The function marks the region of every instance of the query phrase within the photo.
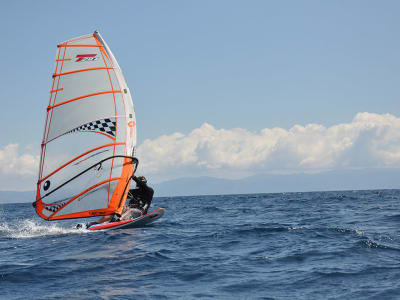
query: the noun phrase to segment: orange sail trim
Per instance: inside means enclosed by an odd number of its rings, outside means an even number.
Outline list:
[[[52,90],[51,89],[50,93],[59,92],[57,91],[61,91],[64,89],[62,88],[58,88],[60,89]]]
[[[91,34],[87,34],[89,35],[86,35],[75,38],[72,39],[67,41],[67,42],[71,42],[69,43],[73,42],[82,41],[88,39],[90,39],[92,35]],[[65,44],[65,42],[61,43],[59,44]]]
[[[113,69],[113,67],[96,67],[98,68],[94,68],[80,69],[67,72],[55,74],[53,74],[53,78],[59,76],[71,74],[82,72],[88,71],[99,70],[104,70]]]
[[[100,45],[84,44],[71,44],[73,45],[69,44],[68,45],[66,44],[61,44],[57,45],[58,48],[63,47],[102,47],[101,45],[99,46]]]
[[[112,91],[106,91],[94,93],[78,97],[67,100],[59,103],[52,106],[48,106],[47,109],[48,110],[52,109],[61,105],[86,98],[95,96],[103,94],[117,93],[121,93],[123,91],[114,90],[110,90]]]
[[[53,112],[54,111],[52,111],[47,113],[46,119],[45,128],[42,144],[42,150],[40,171],[39,178],[41,178],[43,170],[45,158],[46,158],[46,146],[45,142],[48,138],[49,133],[52,120]],[[58,92],[54,92],[54,97],[52,93],[51,94],[49,104],[50,105],[52,101],[52,99],[54,104]],[[64,48],[64,51],[61,63],[60,71],[62,71],[63,66],[66,53],[66,48]],[[56,79],[54,76],[51,90],[54,90],[54,87]],[[58,76],[57,81],[57,85],[56,90],[59,89],[60,79]],[[60,48],[58,51],[58,59],[60,58],[61,50]],[[56,66],[55,73],[57,72],[58,64],[60,63],[56,62]],[[50,113],[50,117],[49,118],[49,113]]]
[[[109,204],[109,208],[113,209],[114,213],[121,215],[126,201],[127,195],[129,191],[129,187],[132,174],[133,176],[134,166],[132,163],[132,159],[126,158],[124,160],[123,168],[121,176],[121,180],[118,183],[117,187],[116,187]]]
[[[42,139],[41,155],[41,159],[39,167],[39,171],[38,178],[40,178],[42,174],[42,172],[44,161],[44,150],[43,143],[45,139],[46,135],[47,121],[48,123],[49,117],[49,112],[47,111],[46,115],[45,128]],[[57,56],[56,63],[54,73],[56,72],[58,67],[60,55],[60,50],[59,48],[57,52]],[[55,77],[54,79],[53,77],[51,90],[55,89],[54,88],[55,82]],[[49,106],[51,103],[52,97],[53,97],[52,93],[50,93]]]
[[[68,58],[66,59],[56,59],[57,63],[59,61],[69,61],[73,59]]]
[[[101,52],[106,56],[109,61],[111,61],[111,59],[108,55],[106,51],[103,46],[102,46],[100,41],[97,39],[96,34],[91,35],[93,36],[96,41],[97,44],[100,48],[100,52]],[[103,56],[104,63],[107,65],[104,59],[104,58]]]
[[[114,213],[113,210],[109,209],[110,208],[106,208],[104,209],[100,209],[85,211],[86,212],[73,213],[51,218],[47,220],[58,220],[69,219],[84,218],[100,216],[112,215]]]
[[[42,183],[44,181],[59,171],[73,162],[86,155],[90,153],[103,148],[115,146],[120,145],[124,145],[127,143],[123,142],[119,142],[117,143],[113,143],[100,146],[92,149],[78,156],[64,164],[49,174],[45,177],[38,181],[38,184]]]
[[[104,48],[100,48],[100,51],[106,56],[108,60],[111,60]]]

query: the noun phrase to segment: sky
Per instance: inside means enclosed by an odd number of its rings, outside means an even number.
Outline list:
[[[264,173],[318,172],[341,168],[400,168],[400,64],[399,17],[400,2],[396,1],[207,1],[15,1],[1,2],[0,23],[2,65],[0,99],[2,105],[1,116],[7,130],[1,130],[0,153],[0,190],[34,190],[38,162],[57,44],[69,39],[99,30],[117,58],[132,92],[136,112],[141,172],[156,182],[179,177],[208,176],[235,178]]]

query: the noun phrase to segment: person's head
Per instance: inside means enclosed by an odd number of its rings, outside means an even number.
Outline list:
[[[147,183],[147,179],[143,176],[139,176],[138,179],[140,182],[146,184]]]

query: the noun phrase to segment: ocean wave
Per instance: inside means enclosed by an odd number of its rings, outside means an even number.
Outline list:
[[[222,208],[215,206],[205,206],[201,208],[201,211],[204,213],[220,213],[224,211]]]
[[[348,234],[348,233],[352,234],[356,234],[358,236],[364,236],[365,234],[366,233],[361,230],[357,229],[345,228],[336,227],[332,228],[327,228],[327,230],[335,232]]]
[[[230,196],[210,196],[157,199],[169,212],[161,221],[139,229],[114,230],[89,234],[85,231],[73,230],[74,221],[52,222],[41,221],[34,213],[30,204],[16,206],[10,205],[0,208],[0,285],[3,299],[54,299],[66,297],[82,300],[93,299],[193,299],[202,298],[225,299],[375,299],[397,299],[399,294],[398,284],[400,244],[398,202],[400,191],[396,191],[394,199],[378,197],[376,192],[339,192],[291,193],[256,196],[252,195]]]
[[[24,219],[16,222],[8,223],[4,222],[0,224],[0,237],[5,237],[17,239],[30,238],[40,237],[47,236],[53,236],[69,234],[79,234],[91,232],[86,230],[77,230],[73,228],[68,228],[62,227],[54,223],[44,225],[37,222],[33,220],[28,219]]]
[[[400,252],[400,248],[382,243],[370,239],[366,239],[357,242],[354,248],[366,248],[373,249],[390,250],[398,252]]]

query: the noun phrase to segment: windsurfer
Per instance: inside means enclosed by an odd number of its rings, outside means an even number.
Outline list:
[[[122,220],[135,218],[146,214],[151,204],[153,198],[154,192],[152,188],[147,185],[147,179],[143,176],[135,177],[137,176],[132,176],[132,178],[136,184],[136,188],[129,190],[128,197],[129,202],[124,212],[121,217]]]

